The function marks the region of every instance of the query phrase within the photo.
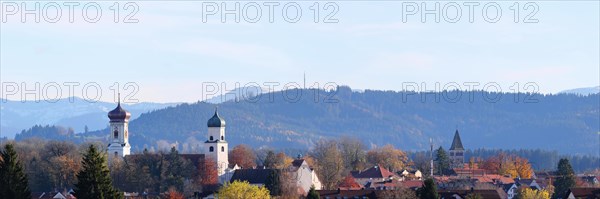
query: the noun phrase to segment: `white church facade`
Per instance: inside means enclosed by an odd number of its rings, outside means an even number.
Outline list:
[[[208,128],[207,139],[204,144],[204,158],[211,158],[216,164],[220,183],[229,181],[235,170],[240,168],[236,165],[230,167],[228,159],[228,144],[226,140],[225,125],[226,124],[224,119],[220,117],[216,109],[214,115],[208,120],[207,125]],[[129,136],[128,127],[131,114],[120,105],[120,100],[117,107],[109,112],[108,113],[110,132],[107,151],[109,157],[108,162],[110,165],[113,158],[123,158],[126,156],[131,154],[131,146],[129,143]]]

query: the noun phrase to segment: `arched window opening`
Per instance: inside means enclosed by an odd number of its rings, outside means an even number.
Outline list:
[[[223,153],[225,150],[225,149],[222,145],[221,150]]]
[[[213,152],[214,151],[214,147],[212,146],[210,147],[209,148],[209,152]]]
[[[113,134],[115,135],[113,135],[115,140],[116,139],[118,138],[118,132],[116,129]]]
[[[210,136],[209,140],[210,139],[211,142],[214,138],[213,137],[213,136]]]
[[[224,136],[221,136],[221,140],[224,140]]]

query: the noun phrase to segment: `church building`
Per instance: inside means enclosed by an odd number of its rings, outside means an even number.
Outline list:
[[[108,147],[107,151],[109,156],[108,158],[109,164],[114,157],[124,157],[130,154],[131,147],[129,143],[128,130],[128,125],[131,114],[120,106],[120,99],[117,106],[117,107],[108,113],[109,123],[110,128],[109,132],[110,132]]]
[[[464,149],[458,130],[456,130],[454,136],[452,144],[450,148],[449,149],[449,156],[451,163],[451,167],[453,168],[462,167],[464,163]]]
[[[229,151],[225,131],[225,120],[219,116],[218,112],[215,108],[215,114],[207,121],[208,130],[207,137],[204,146],[205,154],[180,154],[185,158],[194,159],[194,163],[203,162],[206,157],[211,158],[216,163],[219,179],[221,182],[228,181],[234,170],[238,169],[237,165],[230,167],[228,160],[228,155]],[[121,107],[120,100],[118,101],[117,107],[108,113],[110,132],[107,151],[109,156],[107,160],[110,165],[113,158],[123,158],[126,156],[130,155],[131,147],[129,143],[128,125],[131,114]]]

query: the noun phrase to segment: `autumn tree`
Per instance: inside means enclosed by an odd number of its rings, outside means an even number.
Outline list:
[[[109,198],[114,199],[119,198],[123,198],[123,194],[119,193],[112,185],[110,174],[104,154],[98,151],[94,145],[90,145],[82,161],[82,170],[77,175],[78,181],[75,186],[74,193],[75,197],[79,199],[98,199]]]
[[[439,175],[443,175],[448,174],[448,173],[450,170],[450,160],[448,155],[441,145],[436,151],[435,162],[436,162],[436,166],[434,167]]]
[[[402,170],[407,163],[408,159],[406,153],[400,150],[393,147],[393,146],[389,144],[380,148],[376,148],[368,151],[367,156],[369,163],[376,165],[380,165],[388,169],[393,172]]]
[[[362,141],[355,138],[346,137],[342,137],[339,141],[339,147],[341,151],[345,166],[346,170],[352,171],[353,170],[363,170],[366,165],[366,153],[365,151],[366,147]]]
[[[202,161],[198,167],[199,178],[200,185],[204,186],[209,185],[213,185],[218,184],[218,172],[217,165],[216,161],[212,158],[208,156],[205,156],[204,160]]]
[[[333,140],[328,140],[322,139],[317,142],[312,152],[312,156],[315,158],[317,166],[317,173],[320,179],[323,184],[325,189],[335,189],[341,178],[342,173],[344,168],[344,164],[341,152],[338,148],[337,143]]]
[[[509,175],[513,177],[518,177],[527,179],[532,177],[533,173],[533,170],[531,165],[527,159],[518,156],[512,155],[508,155],[504,153],[498,153],[497,155],[487,158],[480,167],[480,168],[497,173],[501,175]]]
[[[28,186],[28,181],[27,176],[24,171],[18,156],[14,148],[13,144],[6,144],[3,151],[0,154],[0,198],[28,199],[31,198],[31,194],[30,190]]]
[[[548,191],[541,189],[543,190],[536,190],[529,188],[521,188],[518,190],[518,194],[516,196],[517,199],[550,199],[550,194]]]
[[[170,199],[183,199],[185,198],[183,194],[177,191],[178,190],[174,187],[170,187],[172,188],[169,188],[167,192],[167,197],[165,198]]]
[[[234,149],[229,152],[229,163],[232,164],[236,164],[241,167],[244,168],[252,168],[256,167],[256,159],[257,159],[256,155],[252,149],[246,145],[242,144],[232,148]]]
[[[236,199],[259,199],[257,198],[263,199],[267,199],[271,198],[270,195],[269,190],[264,187],[260,187],[252,185],[245,181],[243,182],[235,181],[231,183],[227,183],[222,187],[220,188],[217,194],[217,198]]]
[[[120,190],[126,190],[129,183],[127,182],[127,178],[128,174],[135,174],[135,172],[133,172],[129,173],[128,167],[127,169],[124,159],[120,157],[111,156],[111,164],[107,166],[109,166],[110,175],[114,186]]]
[[[571,165],[568,159],[564,158],[562,158],[561,160],[560,158],[557,168],[557,176],[553,184],[555,189],[554,192],[553,198],[559,198],[564,196],[569,189],[575,186],[575,175]]]
[[[293,161],[293,159],[282,152],[280,152],[276,154],[275,163],[273,166],[273,168],[280,169],[284,169],[290,166]]]
[[[67,188],[74,184],[75,184],[77,178],[75,174],[80,170],[80,163],[75,161],[74,159],[66,155],[62,155],[60,156],[56,156],[48,159],[48,168],[47,172],[50,174],[50,178],[54,185],[58,188]]]

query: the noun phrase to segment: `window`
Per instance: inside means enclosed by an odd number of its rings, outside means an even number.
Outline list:
[[[222,145],[221,150],[223,153],[225,150],[225,149]]]
[[[224,136],[221,136],[221,140],[224,140]]]
[[[213,137],[213,136],[210,136],[209,140],[210,139],[211,142],[214,138]]]
[[[214,147],[212,146],[210,147],[209,148],[209,152],[213,152],[214,151]]]
[[[118,152],[116,152],[114,153],[115,157],[118,157]]]
[[[118,138],[118,131],[116,130],[113,132],[114,136],[113,134],[115,140],[116,139]]]

